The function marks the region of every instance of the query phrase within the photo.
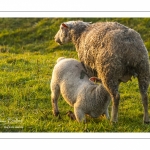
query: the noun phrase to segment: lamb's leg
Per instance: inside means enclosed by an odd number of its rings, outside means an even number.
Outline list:
[[[108,107],[104,113],[107,119],[111,118],[109,116],[109,114]]]
[[[58,101],[57,103],[60,93],[60,90],[58,85],[52,85],[51,90],[51,97],[52,109],[54,116],[58,116],[59,115],[58,104],[57,105]]]
[[[86,119],[84,111],[78,107],[74,106],[74,113],[76,118],[78,122],[81,122],[86,123]]]
[[[146,79],[147,77],[143,79],[140,79],[140,77],[138,77],[139,87],[141,95],[143,105],[144,109],[144,114],[143,119],[144,123],[150,123],[149,119],[148,110],[148,96],[147,92],[149,84],[148,78],[146,82]]]
[[[110,96],[108,97],[107,95],[107,101],[109,98],[109,101],[107,103],[107,107],[105,111],[104,112],[105,117],[108,119],[110,119],[109,113],[109,109],[107,108],[109,108],[110,100]]]

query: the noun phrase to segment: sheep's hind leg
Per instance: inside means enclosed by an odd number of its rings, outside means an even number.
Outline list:
[[[117,84],[119,83],[111,80],[105,80],[103,83],[103,84],[108,92],[109,92],[110,95],[112,100],[112,105],[111,118],[111,122],[116,123],[118,120],[118,109],[119,105],[120,95],[118,91],[118,87],[119,85]]]
[[[150,123],[148,112],[148,96],[147,92],[149,84],[148,79],[147,82],[144,78],[144,80],[140,80],[138,77],[139,85],[139,87],[141,95],[143,105],[144,109],[144,114],[143,119],[144,123]]]
[[[120,96],[119,92],[116,92],[112,97],[112,107],[111,118],[111,122],[117,122],[118,120],[118,110],[119,104]]]
[[[51,97],[52,109],[54,116],[58,116],[59,114],[58,105],[58,101],[57,103],[60,93],[59,85],[58,87],[57,85],[51,89]]]

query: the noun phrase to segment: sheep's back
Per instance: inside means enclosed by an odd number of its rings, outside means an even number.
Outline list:
[[[90,66],[90,68],[97,70],[97,65],[98,66],[103,68],[98,68],[102,72],[106,65],[106,71],[108,64],[113,66],[112,67],[112,68],[116,68],[116,66],[122,66],[118,69],[121,73],[123,71],[127,65],[129,65],[133,67],[135,67],[140,64],[140,62],[144,61],[148,61],[148,54],[147,50],[139,33],[136,32],[136,31],[125,26],[115,22],[102,22],[100,23],[96,23],[92,25],[89,26],[83,33],[78,44],[78,49],[77,49],[79,57],[79,58],[86,66]],[[122,73],[119,75],[121,76]]]

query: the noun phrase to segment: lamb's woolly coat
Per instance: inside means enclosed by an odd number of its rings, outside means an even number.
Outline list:
[[[74,59],[66,59],[58,58],[57,63],[54,67],[53,74],[52,72],[51,87],[51,97],[54,115],[57,116],[59,113],[57,104],[57,100],[60,93],[61,93],[66,102],[71,106],[74,107],[74,111],[76,118],[79,122],[85,120],[85,114],[87,114],[91,116],[92,117],[99,117],[101,114],[106,113],[107,117],[109,116],[108,113],[108,106],[110,101],[110,97],[108,93],[102,85],[103,84],[96,84],[90,81],[89,78],[86,73],[84,68],[80,62]]]
[[[87,71],[89,76],[97,75],[101,79],[104,86],[110,94],[113,102],[111,121],[116,122],[117,120],[118,108],[120,96],[118,91],[119,83],[122,82],[127,82],[133,76],[138,78],[139,86],[142,98],[144,109],[144,122],[149,122],[148,113],[148,98],[147,93],[149,82],[149,61],[148,54],[147,50],[139,33],[134,30],[116,22],[100,22],[92,24],[86,23],[82,23],[82,21],[77,21],[73,22],[68,22],[61,24],[60,29],[57,33],[55,37],[55,41],[62,44],[72,41],[75,46],[78,53],[78,56],[80,60],[84,65]]]

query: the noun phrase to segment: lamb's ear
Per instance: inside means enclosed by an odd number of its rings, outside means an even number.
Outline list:
[[[68,26],[66,24],[62,23],[61,25],[66,28],[68,28]]]
[[[101,79],[100,79],[96,77],[90,77],[89,80],[93,82],[97,82],[101,83]]]

